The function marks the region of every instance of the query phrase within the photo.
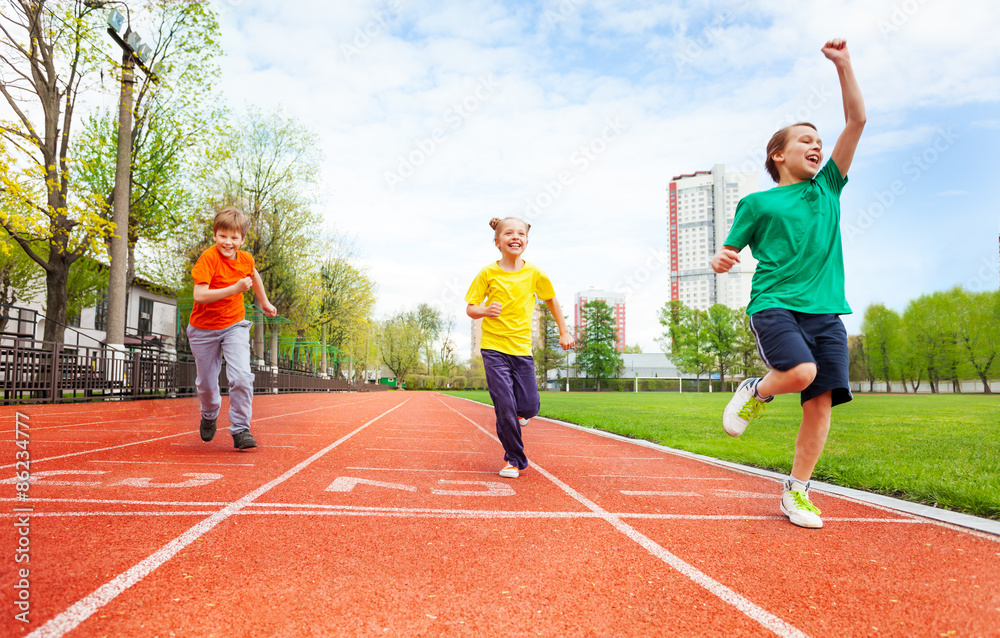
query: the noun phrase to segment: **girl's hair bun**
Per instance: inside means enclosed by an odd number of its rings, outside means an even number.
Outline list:
[[[495,217],[491,219],[490,218],[489,224],[491,228],[495,230],[497,227],[502,221],[500,218]]]

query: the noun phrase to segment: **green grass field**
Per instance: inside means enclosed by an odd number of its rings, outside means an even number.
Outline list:
[[[1000,520],[1000,397],[968,395],[878,395],[858,394],[852,402],[835,408],[829,440],[813,476],[817,480]],[[722,431],[721,414],[730,394],[684,393],[572,393],[542,392],[541,415],[720,459],[786,473],[790,470],[801,412],[797,395],[778,396],[769,406],[763,420],[734,440]],[[488,392],[449,393],[490,404]]]

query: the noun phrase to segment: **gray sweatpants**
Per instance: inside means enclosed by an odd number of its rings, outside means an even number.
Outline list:
[[[229,431],[231,435],[248,430],[252,415],[252,405],[254,378],[250,365],[250,340],[249,333],[251,322],[244,320],[223,329],[215,330],[199,329],[188,324],[187,331],[191,351],[195,359],[197,372],[196,387],[201,406],[202,417],[210,419],[217,418],[221,408],[219,378],[222,362],[224,357],[229,385],[229,416],[230,424]]]

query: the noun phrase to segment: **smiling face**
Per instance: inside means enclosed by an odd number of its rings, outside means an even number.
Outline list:
[[[521,256],[526,248],[528,241],[528,229],[525,223],[517,219],[507,219],[498,227],[495,236],[495,244],[504,256],[508,256],[515,259]]]
[[[217,249],[222,256],[226,259],[236,259],[237,253],[243,242],[244,238],[242,234],[239,230],[230,229],[222,227],[218,227],[213,233],[213,239],[215,240]]]
[[[782,149],[770,155],[780,176],[779,185],[788,184],[811,180],[820,170],[823,158],[822,143],[818,133],[815,129],[807,125],[795,125],[788,130],[787,139]]]

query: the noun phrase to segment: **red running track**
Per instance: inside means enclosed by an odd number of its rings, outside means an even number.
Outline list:
[[[1000,538],[828,494],[813,492],[826,524],[822,531],[795,528],[778,512],[775,480],[537,418],[523,430],[531,468],[513,481],[496,476],[503,462],[490,407],[434,393],[394,393],[257,396],[253,426],[260,448],[237,452],[223,427],[211,443],[200,442],[194,399],[0,408],[0,498],[7,523],[0,526],[3,636],[589,636],[1000,636]],[[14,477],[17,451],[30,452],[30,501],[18,501]],[[29,444],[16,446],[16,420],[23,420]],[[26,595],[28,624],[16,617]]]

